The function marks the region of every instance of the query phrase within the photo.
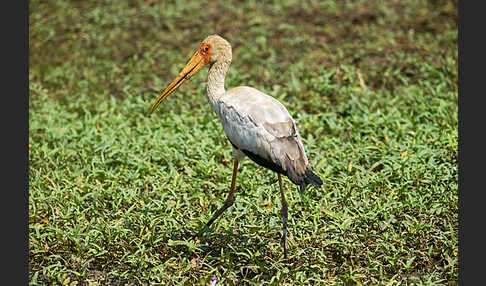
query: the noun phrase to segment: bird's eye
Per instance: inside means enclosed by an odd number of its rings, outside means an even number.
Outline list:
[[[204,52],[208,52],[208,48],[209,50],[208,46],[205,46],[203,49]]]

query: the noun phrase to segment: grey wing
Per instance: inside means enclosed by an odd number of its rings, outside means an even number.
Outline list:
[[[219,113],[224,130],[230,142],[257,163],[273,170],[287,175],[294,183],[301,184],[308,166],[308,162],[299,133],[294,121],[284,106],[275,99],[255,89],[248,87],[238,87],[227,92],[219,101]]]

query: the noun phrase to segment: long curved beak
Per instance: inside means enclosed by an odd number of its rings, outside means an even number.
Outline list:
[[[162,93],[153,104],[151,108],[150,113],[152,113],[162,102],[165,98],[173,92],[181,85],[192,76],[198,72],[201,68],[205,66],[206,63],[204,58],[197,50],[189,61],[179,74],[169,85]]]

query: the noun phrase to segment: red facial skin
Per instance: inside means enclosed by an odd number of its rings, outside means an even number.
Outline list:
[[[206,64],[208,64],[210,59],[211,46],[207,44],[201,44],[201,45],[198,51],[204,58]]]

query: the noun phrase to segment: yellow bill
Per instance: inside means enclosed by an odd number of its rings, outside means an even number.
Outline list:
[[[151,108],[150,113],[154,111],[166,97],[172,93],[181,85],[193,75],[198,72],[201,68],[205,66],[207,62],[203,54],[202,55],[199,49],[192,57],[183,69],[179,74],[169,85],[162,93],[153,104]]]

